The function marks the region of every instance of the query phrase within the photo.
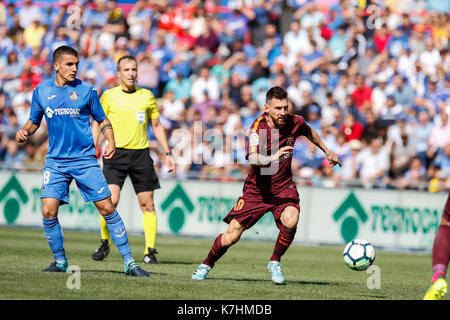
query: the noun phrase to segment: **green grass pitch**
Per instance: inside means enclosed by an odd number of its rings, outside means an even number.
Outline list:
[[[274,244],[270,242],[241,241],[231,248],[210,273],[205,281],[190,280],[192,273],[205,257],[211,247],[213,239],[205,239],[157,236],[160,265],[146,265],[142,262],[144,246],[143,236],[133,235],[129,236],[132,253],[138,263],[151,274],[151,278],[132,278],[123,274],[123,264],[117,248],[112,246],[111,253],[105,261],[98,262],[91,259],[91,254],[99,246],[99,234],[87,232],[65,231],[65,246],[70,265],[77,265],[80,269],[80,289],[68,289],[67,284],[70,273],[44,273],[40,271],[52,262],[52,255],[42,230],[0,227],[0,299],[106,299],[123,300],[132,299],[171,300],[224,300],[228,299],[265,300],[314,300],[318,299],[349,300],[379,300],[422,299],[430,283],[431,273],[431,255],[427,253],[413,253],[378,251],[374,265],[379,266],[380,288],[369,289],[367,285],[368,278],[376,274],[353,271],[345,266],[342,256],[342,248],[338,246],[306,246],[293,244],[282,259],[283,269],[288,284],[281,286],[273,284],[266,268]]]

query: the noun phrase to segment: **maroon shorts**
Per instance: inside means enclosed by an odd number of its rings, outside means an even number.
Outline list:
[[[274,195],[263,196],[256,191],[251,189],[244,190],[243,196],[239,197],[238,201],[231,211],[227,214],[223,220],[224,222],[229,223],[234,219],[244,226],[247,229],[251,228],[259,219],[263,217],[265,213],[271,211],[278,226],[280,222],[281,214],[285,208],[291,206],[300,210],[299,201],[299,197],[297,189],[295,185],[293,185]]]

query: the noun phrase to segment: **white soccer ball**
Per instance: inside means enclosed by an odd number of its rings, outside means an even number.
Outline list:
[[[345,248],[343,254],[345,264],[352,270],[361,271],[366,270],[374,262],[376,254],[374,248],[371,243],[365,240],[359,239],[355,239],[348,243]]]

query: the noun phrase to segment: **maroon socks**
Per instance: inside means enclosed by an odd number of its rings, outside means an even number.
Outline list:
[[[434,282],[441,276],[445,276],[446,274],[450,258],[450,226],[441,224],[438,229],[436,233],[432,251],[432,255],[433,275],[432,282]]]
[[[222,234],[220,234],[215,240],[213,245],[207,257],[203,262],[203,264],[205,264],[211,267],[212,268],[213,267],[215,262],[221,258],[225,253],[227,251],[228,247],[224,247],[221,242]]]
[[[289,247],[295,236],[297,228],[288,228],[282,225],[279,225],[280,231],[278,236],[276,242],[272,256],[270,260],[273,261],[280,261],[281,257],[286,251]]]

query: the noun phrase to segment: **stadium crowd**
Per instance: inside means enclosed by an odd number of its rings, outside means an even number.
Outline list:
[[[319,132],[326,145],[341,156],[343,167],[331,169],[320,150],[303,138],[295,143],[293,170],[299,184],[328,187],[352,186],[443,191],[450,189],[450,59],[448,48],[450,27],[448,2],[428,0],[354,1],[329,1],[331,5],[321,6],[310,0],[229,0],[219,7],[211,1],[174,2],[162,0],[138,1],[128,10],[111,0],[67,1],[44,5],[25,0],[20,6],[15,2],[0,1],[0,158],[3,170],[34,170],[43,168],[48,143],[45,122],[26,146],[17,145],[13,135],[28,119],[33,88],[41,82],[53,76],[51,54],[59,45],[70,45],[80,52],[79,78],[93,84],[99,93],[117,85],[116,62],[123,55],[135,55],[138,61],[138,85],[151,90],[158,99],[161,121],[167,129],[172,147],[176,149],[187,136],[194,161],[179,161],[176,176],[180,179],[193,178],[233,181],[244,178],[248,169],[245,159],[245,144],[236,133],[245,132],[262,111],[266,90],[275,85],[287,88],[291,112],[304,116],[310,125]],[[156,143],[151,146],[155,165],[161,178],[170,177]],[[233,137],[220,146],[207,133],[211,131]],[[200,123],[203,134],[196,140],[195,123]],[[150,127],[149,138],[155,140]]]

